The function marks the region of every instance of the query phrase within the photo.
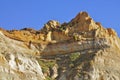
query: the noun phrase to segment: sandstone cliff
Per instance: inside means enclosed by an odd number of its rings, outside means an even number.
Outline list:
[[[26,28],[19,30],[10,30],[12,31],[5,30],[1,28],[0,31],[0,79],[3,80],[45,80],[43,79],[50,80],[119,80],[120,78],[120,53],[120,40],[117,35],[117,34],[113,29],[109,28],[105,28],[98,22],[94,22],[94,20],[86,13],[88,12],[80,12],[77,16],[70,21],[71,22],[61,24],[57,21],[51,20],[46,23],[41,30],[35,30],[30,28]]]

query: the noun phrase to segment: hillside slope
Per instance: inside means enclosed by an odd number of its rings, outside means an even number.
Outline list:
[[[5,30],[1,28],[0,31],[0,79],[3,80],[56,80],[120,80],[120,48],[120,40],[117,35],[117,34],[113,29],[109,28],[105,28],[98,22],[94,22],[94,20],[86,13],[88,12],[81,12],[74,18],[70,21],[71,22],[61,24],[57,21],[51,20],[46,23],[41,30],[35,30],[30,28],[26,28],[19,30],[10,30],[12,31]]]

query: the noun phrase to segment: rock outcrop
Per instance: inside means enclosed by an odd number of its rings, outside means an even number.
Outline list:
[[[34,56],[37,53],[38,49],[37,51],[34,47],[30,49],[22,42],[11,39],[7,37],[1,32],[0,33],[0,80],[40,80],[44,79],[44,78],[41,68],[38,63]]]
[[[55,21],[51,20],[47,22],[41,30],[35,30],[30,28],[26,28],[19,30],[15,30],[7,31],[9,30],[0,29],[0,79],[3,80],[45,80],[43,79],[50,80],[119,80],[120,78],[120,53],[120,40],[117,35],[117,34],[113,29],[109,28],[107,29],[102,26],[99,22],[94,22],[94,20],[86,13],[88,12],[80,12],[77,16],[70,21],[71,22],[61,24],[57,21]]]

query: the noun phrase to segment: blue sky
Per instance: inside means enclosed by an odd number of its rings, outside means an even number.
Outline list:
[[[31,27],[38,30],[49,20],[56,20],[60,22],[61,23],[70,21],[73,18],[81,11],[87,11],[92,18],[97,22],[101,22],[101,24],[105,27],[110,27],[116,30],[120,37],[120,15],[120,0],[0,0],[0,27],[4,28],[5,29],[20,29],[26,27]]]

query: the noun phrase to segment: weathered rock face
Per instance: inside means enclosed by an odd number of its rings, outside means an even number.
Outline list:
[[[66,23],[60,24],[59,22],[50,20],[44,26],[41,30],[37,31],[30,28],[26,28],[19,30],[5,31],[7,30],[0,29],[0,79],[5,80],[11,79],[12,80],[42,80],[46,79],[50,80],[120,80],[120,53],[120,40],[117,36],[117,34],[114,30],[110,28],[106,29],[98,22],[94,22],[94,20],[85,12],[81,12],[74,18],[68,23]]]
[[[41,68],[34,56],[35,54],[33,53],[37,53],[37,51],[34,47],[30,49],[22,42],[14,40],[11,39],[7,37],[1,32],[0,33],[0,80],[43,80],[44,78]]]

